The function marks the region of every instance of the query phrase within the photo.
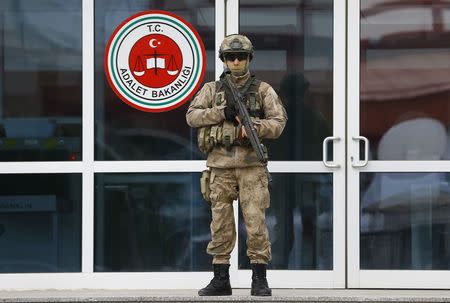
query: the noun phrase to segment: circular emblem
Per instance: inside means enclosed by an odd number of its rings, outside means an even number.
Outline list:
[[[202,82],[205,71],[206,63],[205,49],[198,33],[190,24],[180,17],[166,11],[146,11],[132,16],[121,23],[110,37],[105,52],[105,72],[110,85],[116,94],[126,103],[140,110],[150,112],[159,112],[171,110],[180,106],[191,98],[198,89]]]

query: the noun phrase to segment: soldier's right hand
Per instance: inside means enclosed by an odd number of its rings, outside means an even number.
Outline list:
[[[226,106],[224,109],[225,118],[227,121],[234,122],[236,118],[237,114],[235,107]]]

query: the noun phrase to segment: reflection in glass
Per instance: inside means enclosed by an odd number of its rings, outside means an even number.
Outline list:
[[[31,1],[19,0],[0,2],[0,80],[0,141],[0,161],[46,161],[81,160],[81,81],[82,49],[81,36],[81,0],[54,1],[46,0]]]
[[[155,173],[153,174],[97,174],[95,180],[95,271],[103,272],[126,271],[130,272],[159,271],[167,272],[178,271],[196,271],[211,270],[211,259],[206,253],[206,247],[210,239],[209,225],[210,221],[210,209],[208,204],[202,200],[199,184],[200,173]]]
[[[81,174],[31,174],[7,175],[0,175],[0,234],[0,273],[33,273],[56,272],[81,272]]]
[[[361,269],[398,269],[421,270],[450,270],[450,173],[361,173],[361,220],[360,229]]]
[[[333,1],[329,0],[317,1],[278,1],[276,6],[266,1],[250,0],[240,0],[240,33],[246,35],[252,40],[255,50],[255,55],[250,67],[251,71],[259,78],[271,84],[280,96],[286,108],[289,120],[281,137],[275,141],[267,140],[270,158],[274,160],[322,160],[322,143],[326,136],[332,136],[333,91]]]
[[[448,132],[450,121],[450,46],[448,42],[450,38],[450,6],[437,1],[411,1],[361,0],[361,89],[360,94],[361,106],[360,133],[371,141],[371,153],[370,158],[376,160],[431,160],[450,159]]]
[[[164,113],[153,113],[143,112],[129,106],[119,99],[114,93],[107,82],[103,65],[105,46],[110,36],[122,21],[134,14],[147,10],[164,10],[176,14],[192,24],[199,33],[205,46],[207,58],[207,64],[204,82],[213,81],[217,51],[215,49],[215,19],[214,2],[198,0],[188,1],[144,1],[96,0],[95,5],[95,110],[96,131],[95,138],[95,160],[181,160],[200,159],[204,158],[197,146],[196,132],[187,125],[185,115],[189,102],[179,108]]]
[[[332,174],[272,174],[273,184],[271,191],[271,206],[266,212],[266,221],[269,231],[270,239],[272,246],[272,262],[268,265],[270,269],[333,270],[333,193]],[[239,269],[250,269],[249,261],[246,252],[246,235],[244,222],[241,213],[239,219]]]

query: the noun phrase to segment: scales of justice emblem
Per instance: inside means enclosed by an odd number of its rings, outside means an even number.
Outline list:
[[[206,69],[205,49],[199,35],[193,26],[177,15],[164,11],[146,11],[132,16],[121,23],[116,29],[110,38],[105,51],[105,71],[109,84],[118,97],[127,104],[142,111],[155,112],[161,112],[171,110],[180,106],[190,99],[200,87]]]
[[[182,55],[178,45],[173,40],[166,36],[158,34],[151,34],[140,39],[132,48],[129,58],[129,66],[136,78],[136,80],[146,86],[153,87],[163,87],[174,81],[174,80],[180,72],[180,68],[183,64]]]

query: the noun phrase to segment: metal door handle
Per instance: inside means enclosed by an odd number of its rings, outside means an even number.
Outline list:
[[[358,151],[358,162],[356,163],[352,163],[353,168],[354,167],[364,167],[368,164],[369,150],[369,141],[366,137],[362,136],[356,136],[351,138],[355,141],[359,141],[361,140],[365,142],[365,160],[361,161],[359,159],[359,148]],[[352,158],[352,162],[353,162],[353,156]],[[358,163],[359,162],[361,163]]]
[[[327,160],[328,148],[328,142],[331,141],[339,141],[341,137],[331,136],[330,137],[326,137],[323,142],[323,162],[326,167],[333,168],[338,168],[341,166],[338,164],[333,163],[335,162],[329,161]]]

